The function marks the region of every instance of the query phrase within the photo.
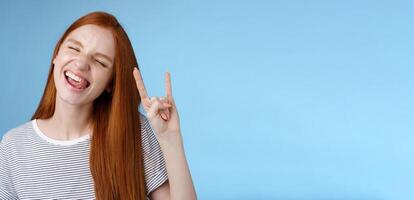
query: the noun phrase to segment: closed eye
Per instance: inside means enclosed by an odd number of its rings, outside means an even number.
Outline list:
[[[94,60],[97,62],[101,65],[101,66],[106,68],[106,65],[102,62],[98,60]]]
[[[68,48],[73,50],[77,52],[80,52],[80,50],[74,47],[70,46]]]

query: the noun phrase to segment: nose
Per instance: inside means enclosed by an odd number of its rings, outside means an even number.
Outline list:
[[[75,63],[75,67],[79,70],[81,71],[85,71],[89,70],[89,64],[87,56],[80,56],[76,59]]]

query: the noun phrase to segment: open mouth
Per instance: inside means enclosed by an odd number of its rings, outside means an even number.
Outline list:
[[[88,81],[84,78],[75,74],[72,72],[68,70],[64,72],[65,77],[68,83],[71,87],[80,91],[85,89],[90,85],[89,81]]]

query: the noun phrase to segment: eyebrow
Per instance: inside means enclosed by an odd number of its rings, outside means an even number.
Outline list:
[[[70,38],[66,41],[69,42],[71,42],[75,44],[80,46],[82,49],[83,47],[82,43],[74,39]],[[108,56],[102,53],[98,53],[100,52],[94,54],[97,56],[100,56],[105,58],[111,62],[111,63],[113,62],[111,58]]]

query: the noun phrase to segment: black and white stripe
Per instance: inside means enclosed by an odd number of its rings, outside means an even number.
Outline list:
[[[11,130],[4,135],[0,145],[0,199],[95,199],[93,180],[89,168],[89,160],[90,140],[88,135],[71,141],[57,141],[47,137],[43,134],[37,126],[36,120],[33,120]],[[144,159],[144,172],[147,185],[146,186],[148,194],[153,191],[165,182],[168,178],[164,158],[157,140],[148,120],[141,114],[142,140],[142,144]]]

